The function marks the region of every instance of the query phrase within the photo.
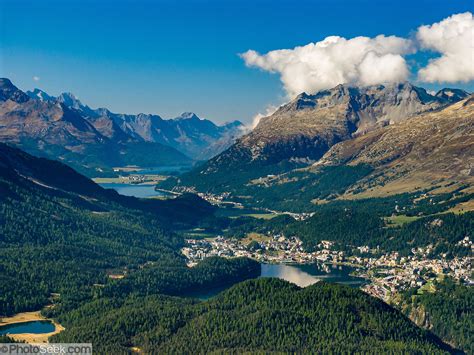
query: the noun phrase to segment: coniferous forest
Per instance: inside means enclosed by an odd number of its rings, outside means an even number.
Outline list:
[[[417,327],[398,311],[360,291],[337,285],[321,284],[302,289],[283,281],[261,279],[235,286],[214,299],[204,302],[185,296],[195,290],[218,284],[230,284],[260,275],[260,264],[249,259],[209,258],[192,268],[187,267],[179,249],[183,244],[183,236],[170,230],[184,223],[190,227],[208,223],[214,211],[203,203],[199,213],[191,207],[186,197],[170,202],[181,207],[175,216],[165,200],[156,205],[144,204],[133,198],[122,199],[84,183],[80,185],[81,191],[68,191],[57,174],[64,174],[64,167],[55,163],[45,169],[46,160],[41,161],[42,170],[29,169],[30,179],[10,170],[13,164],[23,173],[25,158],[33,160],[28,164],[34,168],[36,160],[16,150],[2,146],[9,155],[8,161],[3,160],[0,179],[1,199],[1,282],[0,313],[6,315],[42,308],[47,305],[54,305],[43,310],[44,314],[60,322],[67,330],[54,337],[55,342],[92,341],[98,353],[125,352],[134,346],[156,352],[261,351],[282,351],[290,349],[303,352],[337,350],[343,352],[365,351],[374,353],[420,349],[426,352],[442,352],[450,349],[438,337]],[[82,179],[66,168],[68,179]],[[181,218],[185,213],[195,213],[192,218]],[[161,218],[159,211],[166,211],[167,219]],[[223,224],[240,225],[231,219]],[[37,184],[34,179],[40,179],[45,183]],[[278,226],[277,219],[272,226]]]
[[[114,354],[204,354],[474,354],[474,20],[473,1],[261,0],[99,1],[69,0],[0,0],[0,353],[75,353]]]

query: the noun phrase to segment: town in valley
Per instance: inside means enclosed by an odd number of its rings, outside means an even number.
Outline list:
[[[456,257],[449,259],[444,255],[433,257],[429,256],[433,246],[430,245],[424,248],[413,248],[409,256],[400,256],[399,252],[382,253],[377,249],[371,249],[367,246],[354,247],[359,255],[348,255],[343,251],[337,249],[335,243],[328,241],[322,241],[315,252],[305,252],[302,241],[296,236],[287,237],[281,234],[269,235],[260,235],[253,233],[254,238],[237,239],[218,236],[213,238],[195,239],[186,239],[186,246],[181,249],[182,254],[186,256],[188,265],[192,267],[205,258],[215,256],[227,258],[246,257],[254,259],[262,263],[307,264],[321,263],[329,271],[328,265],[345,265],[353,268],[353,276],[361,277],[369,281],[361,288],[366,292],[385,301],[389,302],[398,292],[413,288],[418,288],[430,290],[435,280],[446,277],[450,277],[465,284],[470,285],[474,284],[471,257]],[[474,246],[469,237],[465,237],[459,244],[474,251]]]

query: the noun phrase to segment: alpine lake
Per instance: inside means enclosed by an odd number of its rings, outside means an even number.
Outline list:
[[[365,279],[359,277],[351,276],[351,274],[355,269],[349,266],[318,263],[308,264],[266,264],[262,263],[260,277],[273,277],[282,279],[291,282],[303,288],[321,281],[338,283],[357,288],[365,284]],[[120,194],[127,196],[133,196],[139,198],[153,198],[157,196],[166,196],[166,193],[156,190],[154,184],[109,183],[99,183],[102,187],[115,190]],[[216,285],[212,287],[188,294],[187,296],[204,300],[208,299],[218,294],[233,285]],[[148,173],[156,173],[158,169],[139,172],[143,174]]]

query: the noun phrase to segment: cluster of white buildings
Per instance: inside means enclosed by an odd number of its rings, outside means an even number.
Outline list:
[[[364,290],[369,293],[386,301],[392,296],[398,292],[413,287],[417,288],[437,279],[441,276],[448,276],[468,284],[473,284],[472,275],[472,257],[467,257],[448,259],[442,257],[433,259],[427,257],[423,254],[418,253],[407,257],[399,257],[398,253],[394,252],[377,258],[372,258],[357,260],[359,264],[363,265],[366,270],[362,276],[371,280],[370,284],[364,286]]]
[[[401,257],[398,252],[392,252],[376,257],[345,256],[343,251],[333,250],[334,243],[330,241],[321,241],[318,245],[318,250],[311,253],[305,251],[301,241],[295,237],[288,238],[280,234],[262,238],[256,243],[244,243],[239,239],[218,237],[211,239],[188,239],[186,247],[182,248],[182,252],[188,259],[188,265],[192,266],[201,260],[210,256],[231,257],[248,257],[266,263],[312,263],[316,261],[335,264],[343,263],[357,267],[360,276],[372,281],[363,287],[366,292],[387,301],[398,292],[413,287],[420,287],[434,280],[442,275],[452,277],[457,280],[470,284],[474,284],[472,277],[472,257],[467,257],[448,259],[444,256],[436,258],[427,257],[434,246],[429,245],[424,248],[417,248],[412,250],[412,255],[405,257]],[[375,251],[366,246],[356,247],[361,253],[368,253]],[[472,242],[467,238],[459,242],[466,246],[472,246]]]
[[[302,241],[295,237],[287,238],[279,233],[252,245],[248,243],[244,244],[240,239],[218,237],[213,239],[188,239],[186,247],[182,248],[182,253],[188,258],[188,265],[194,265],[199,261],[205,258],[213,256],[230,257],[247,257],[252,258],[261,262],[272,263],[311,263],[316,261],[329,262],[339,262],[343,261],[343,252],[333,251],[328,249],[324,249],[311,253],[305,251],[302,245]]]

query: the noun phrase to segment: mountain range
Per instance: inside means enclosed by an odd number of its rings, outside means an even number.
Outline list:
[[[409,175],[413,176],[408,187],[398,186],[388,190],[394,192],[423,187],[436,181],[459,182],[472,180],[473,150],[473,101],[467,92],[457,89],[443,89],[432,95],[425,90],[405,82],[397,84],[357,87],[342,85],[310,95],[303,93],[268,117],[262,118],[254,130],[236,141],[230,148],[189,173],[185,174],[173,183],[168,182],[168,187],[192,186],[200,190],[208,190],[216,192],[235,191],[235,195],[242,194],[243,187],[253,185],[257,179],[269,181],[274,180],[281,184],[287,182],[283,174],[279,180],[272,177],[299,168],[307,168],[313,172],[318,166],[367,164],[378,169],[368,178],[379,177],[376,185],[400,183]]]
[[[189,165],[198,160],[210,159],[187,174],[163,183],[164,188],[192,187],[199,191],[232,192],[236,195],[244,195],[248,186],[285,185],[285,174],[296,169],[304,169],[313,174],[327,166],[370,166],[372,170],[346,189],[346,196],[356,193],[360,196],[405,192],[441,184],[471,184],[473,159],[473,124],[472,97],[464,90],[447,88],[431,93],[408,82],[364,87],[341,85],[312,94],[302,93],[267,117],[262,118],[254,130],[243,136],[243,125],[238,121],[219,126],[192,113],[185,113],[173,119],[164,119],[157,115],[144,114],[130,115],[113,113],[106,108],[91,109],[72,94],[66,93],[54,97],[38,89],[25,93],[18,89],[7,79],[0,79],[0,141],[17,145],[31,153],[64,161],[85,174],[96,175],[113,167],[132,165],[143,167],[170,165]]]
[[[245,163],[258,161],[264,163],[277,163],[284,159],[304,158],[313,160],[318,159],[334,144],[368,132],[377,128],[400,122],[410,117],[423,112],[435,110],[467,97],[468,93],[458,90],[443,89],[435,95],[431,95],[421,88],[416,87],[408,83],[386,86],[373,86],[361,88],[339,85],[330,90],[325,90],[312,95],[303,93],[287,104],[282,106],[273,115],[261,119],[259,123],[251,133],[241,138],[226,154],[239,150],[246,151],[248,158]],[[448,96],[447,92],[454,93]]]
[[[142,114],[136,115],[115,114],[106,109],[93,109],[81,103],[74,95],[67,93],[54,97],[38,89],[25,93],[12,84],[10,80],[3,78],[0,82],[0,141],[18,146],[30,153],[63,161],[87,175],[94,175],[109,171],[114,167],[133,165],[141,167],[150,167],[174,165],[191,165],[195,160],[206,159],[228,147],[241,132],[243,126],[238,120],[219,127],[210,121],[198,118],[195,114],[187,113],[175,119],[165,120],[159,116]]]
[[[208,120],[200,118],[192,112],[185,112],[173,119],[164,119],[158,115],[140,113],[136,115],[114,113],[105,108],[93,109],[82,103],[73,93],[63,93],[57,97],[51,96],[39,89],[25,92],[29,97],[43,101],[58,102],[81,113],[100,133],[109,138],[116,140],[133,139],[144,142],[158,143],[172,147],[186,155],[194,160],[206,160],[221,152],[233,143],[234,139],[242,134],[244,125],[239,121],[233,121],[219,126]]]

